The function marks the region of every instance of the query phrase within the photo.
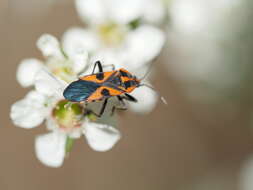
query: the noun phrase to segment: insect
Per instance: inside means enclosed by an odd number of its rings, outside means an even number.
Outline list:
[[[122,110],[126,109],[124,100],[135,102],[138,100],[129,94],[131,92],[136,88],[146,84],[140,84],[141,80],[138,80],[136,76],[132,75],[131,73],[126,70],[122,68],[118,70],[115,70],[114,65],[110,65],[114,68],[110,71],[104,72],[101,62],[96,61],[91,75],[88,75],[80,77],[79,80],[73,82],[69,84],[65,90],[64,89],[63,95],[66,99],[72,102],[84,102],[86,103],[105,100],[99,113],[100,114],[95,114],[99,117],[103,115],[105,109],[109,98],[116,96],[122,105],[121,107],[112,106],[112,113],[117,109],[122,109]],[[96,66],[100,72],[95,73]]]

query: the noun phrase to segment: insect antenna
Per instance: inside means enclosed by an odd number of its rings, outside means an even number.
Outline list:
[[[139,87],[141,86],[145,86],[151,89],[155,92],[157,93],[157,94],[160,98],[162,102],[166,105],[168,105],[168,104],[165,98],[162,96],[161,95],[155,88],[147,84],[140,84]]]
[[[140,82],[141,81],[147,77],[150,73],[153,66],[155,62],[152,62],[149,66],[146,73],[140,78]]]

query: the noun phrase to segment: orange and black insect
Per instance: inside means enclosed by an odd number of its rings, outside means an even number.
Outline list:
[[[100,117],[103,114],[109,98],[116,96],[123,106],[121,107],[113,107],[112,114],[116,108],[121,109],[126,109],[125,105],[124,100],[132,101],[133,102],[137,102],[137,99],[132,96],[128,93],[132,92],[137,87],[144,85],[145,84],[140,84],[140,80],[139,80],[133,75],[131,73],[124,69],[115,70],[113,65],[113,71],[103,72],[103,68],[100,61],[97,61],[95,64],[91,75],[88,75],[80,77],[79,80],[73,82],[64,90],[63,95],[66,99],[72,102],[85,102],[87,103],[96,101],[100,101],[105,100],[99,114],[95,114]],[[97,66],[100,72],[94,73]]]

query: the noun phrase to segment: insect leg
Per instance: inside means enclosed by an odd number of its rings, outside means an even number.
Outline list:
[[[121,110],[127,110],[126,104],[125,103],[122,97],[121,96],[117,96],[118,99],[121,104],[121,107],[117,106],[119,107],[115,106],[113,106],[112,108],[111,117],[113,115],[116,109]]]
[[[108,100],[108,99],[107,97],[104,101],[104,102],[100,111],[99,116],[100,118],[102,116],[105,110]]]
[[[133,102],[137,102],[138,100],[134,97],[126,93],[124,94],[125,96],[123,98],[129,101]]]
[[[98,117],[101,117],[103,114],[105,110],[108,100],[108,99],[107,97],[103,103],[102,107],[99,113],[100,114],[98,114],[92,110],[86,110],[86,113],[84,114],[90,114],[90,113]]]
[[[92,74],[94,74],[96,66],[98,66],[99,72],[103,72],[103,70],[102,65],[100,61],[96,61],[94,66],[93,69]]]

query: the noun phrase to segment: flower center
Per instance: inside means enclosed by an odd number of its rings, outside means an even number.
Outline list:
[[[70,60],[66,59],[52,58],[47,61],[47,65],[50,69],[54,75],[55,75],[61,79],[67,82],[68,83],[73,82],[71,81],[75,80],[75,74],[72,69],[72,67],[71,67],[73,63]]]
[[[120,45],[124,39],[126,34],[126,28],[125,28],[121,25],[116,24],[112,23],[107,23],[109,24],[101,24],[98,28],[98,33],[101,40],[103,42],[105,46],[114,47]]]
[[[52,115],[53,113],[53,116],[57,122],[60,128],[61,128],[68,131],[72,130],[73,128],[80,127],[82,118],[83,116],[83,108],[81,104],[77,103],[72,103],[66,100],[63,100],[59,101],[53,110]]]

